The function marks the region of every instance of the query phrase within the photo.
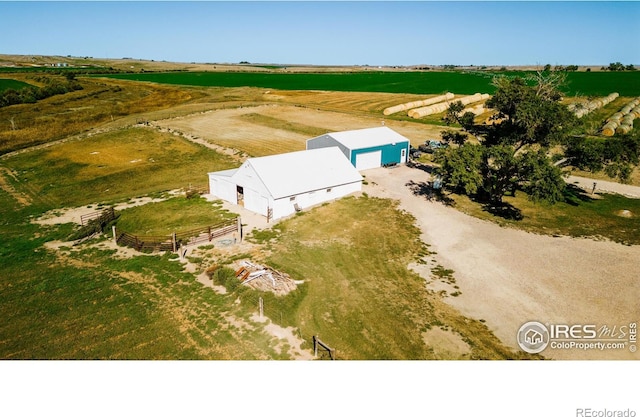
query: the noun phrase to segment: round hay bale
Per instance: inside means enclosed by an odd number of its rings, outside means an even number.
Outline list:
[[[607,119],[607,122],[613,122],[611,121],[619,122],[622,118],[623,117],[622,113],[618,112],[616,113]]]
[[[438,103],[442,101],[449,100],[454,98],[454,94],[449,92],[445,94],[434,97],[428,99],[410,102],[390,107],[383,110],[383,115],[388,115],[403,111],[408,110],[419,107],[427,106],[433,104]]]
[[[616,133],[620,134],[624,134],[628,133],[632,130],[632,126],[624,124],[625,125],[621,125],[616,128]]]
[[[408,115],[413,118],[417,119],[428,115],[435,114],[443,112],[448,108],[450,103],[439,103],[433,105],[416,109],[409,111]]]
[[[617,126],[618,128],[618,123],[613,121],[608,123],[604,126],[602,130],[602,134],[606,136],[613,136],[615,133]]]

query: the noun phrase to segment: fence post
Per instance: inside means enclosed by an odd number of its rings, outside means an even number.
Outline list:
[[[177,243],[176,232],[172,233],[172,242],[173,252],[177,252]]]
[[[114,224],[112,227],[113,238],[115,243],[117,244],[117,236],[116,227]]]
[[[237,218],[237,228],[238,234],[240,238],[240,242],[242,242],[242,237],[243,239],[242,232],[242,227],[241,218],[239,215]]]
[[[314,334],[313,338],[314,352],[314,357],[317,358],[317,338]]]

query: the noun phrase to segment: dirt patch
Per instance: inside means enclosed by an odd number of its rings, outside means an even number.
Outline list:
[[[17,191],[5,176],[5,175],[9,176],[15,180],[17,180],[15,173],[9,169],[4,167],[0,167],[0,188],[6,192],[10,195],[22,206],[29,206],[32,202],[30,198],[26,195]]]
[[[468,344],[463,340],[461,336],[451,331],[444,330],[438,327],[433,327],[423,334],[423,337],[425,344],[432,348],[436,359],[442,359],[446,360],[455,359],[463,359],[472,352]]]
[[[422,230],[421,240],[430,245],[438,264],[452,270],[461,295],[443,299],[466,316],[485,321],[490,330],[506,345],[518,350],[516,336],[521,324],[534,320],[542,323],[606,325],[610,327],[627,325],[640,317],[640,286],[638,282],[638,260],[640,256],[640,246],[626,246],[606,241],[535,235],[471,217],[454,209],[413,194],[406,184],[412,181],[420,183],[429,180],[429,175],[423,171],[402,166],[395,169],[374,169],[365,172],[370,185],[363,187],[370,195],[395,199],[401,202],[400,207],[417,217],[416,225]],[[624,350],[589,351],[548,349],[542,353],[547,357],[559,359],[637,359],[639,354]]]
[[[276,351],[282,352],[283,349],[287,348],[287,353],[297,360],[309,360],[313,359],[313,354],[308,350],[306,350],[301,347],[304,342],[304,340],[294,334],[296,328],[290,327],[284,328],[272,322],[267,318],[254,314],[251,318],[252,321],[262,323],[267,323],[264,328],[265,331],[271,335],[279,339],[280,343],[276,344]]]

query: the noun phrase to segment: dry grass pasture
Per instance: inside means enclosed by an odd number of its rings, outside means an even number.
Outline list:
[[[266,104],[228,109],[221,109],[158,121],[157,125],[195,136],[224,147],[236,149],[254,157],[301,150],[305,149],[307,139],[329,132],[382,126],[382,118],[374,115],[361,115],[303,107],[282,103],[284,104]],[[427,140],[438,138],[443,127],[439,127],[402,121],[385,121],[385,125],[390,127],[409,138],[415,147]]]

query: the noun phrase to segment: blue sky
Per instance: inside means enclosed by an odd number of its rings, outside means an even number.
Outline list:
[[[236,62],[335,65],[412,65],[416,64],[503,65],[550,64],[606,65],[611,62],[640,64],[640,2],[591,1],[587,2],[507,2],[462,1],[442,2],[431,1],[389,2],[296,1],[172,2],[0,2],[0,53],[85,56],[115,58],[127,57],[184,62]]]

